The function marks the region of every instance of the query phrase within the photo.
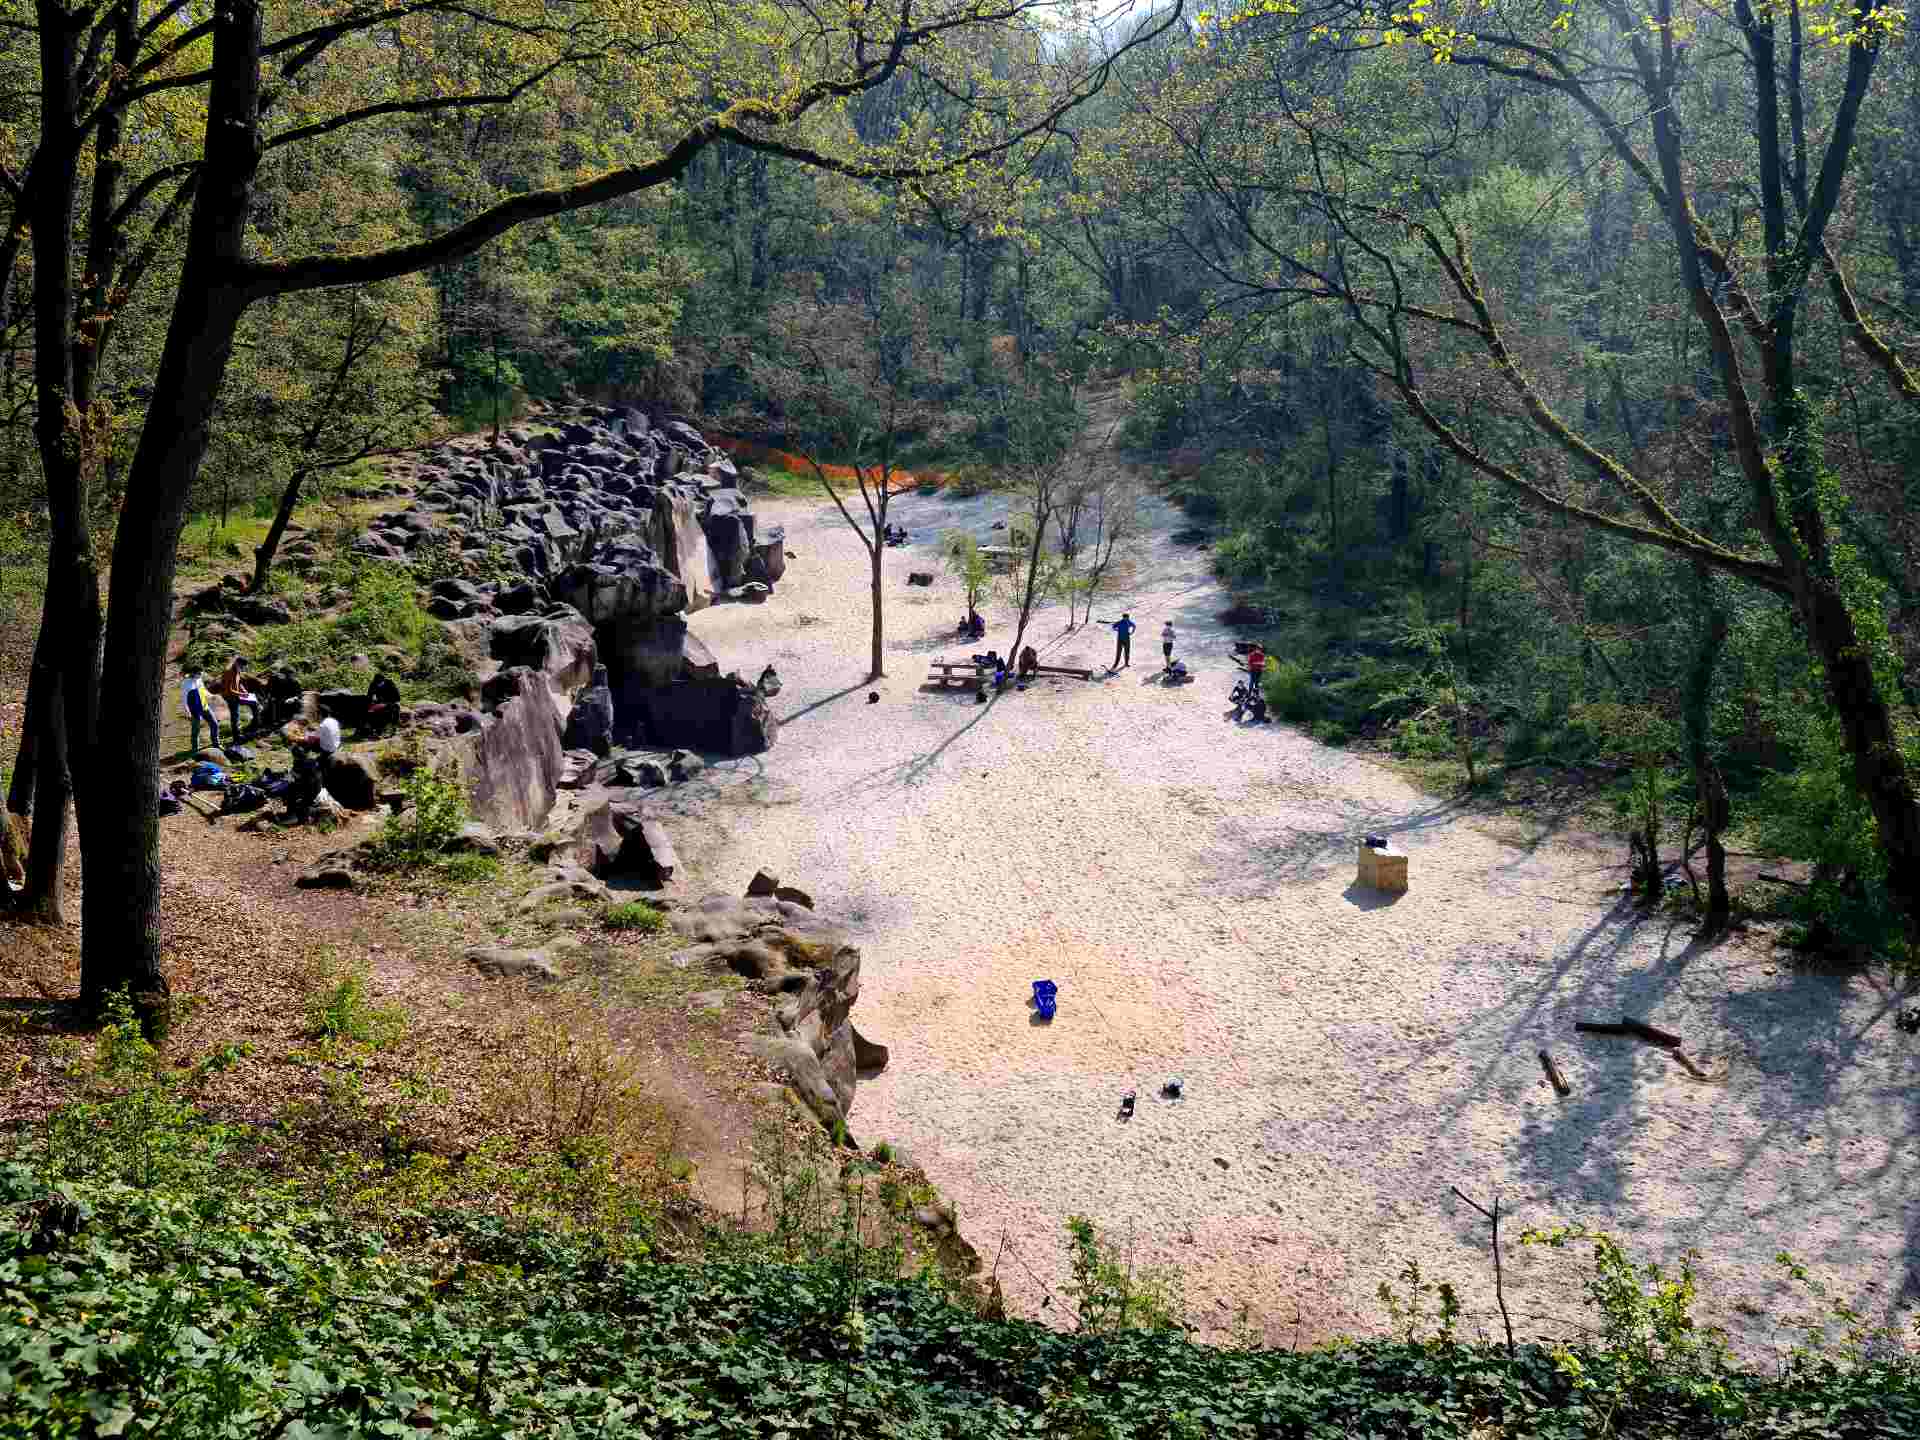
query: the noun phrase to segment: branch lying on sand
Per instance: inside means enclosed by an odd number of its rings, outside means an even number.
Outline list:
[[[1682,1043],[1681,1037],[1630,1017],[1624,1017],[1616,1024],[1601,1022],[1575,1022],[1574,1028],[1577,1032],[1612,1035],[1632,1035],[1664,1048],[1677,1049]]]
[[[1571,1094],[1571,1087],[1564,1078],[1548,1052],[1544,1049],[1538,1052],[1540,1061],[1547,1077],[1558,1094],[1563,1098]]]

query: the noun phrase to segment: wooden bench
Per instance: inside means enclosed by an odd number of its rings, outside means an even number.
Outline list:
[[[977,690],[985,684],[989,677],[988,667],[977,665],[973,662],[949,662],[936,660],[930,662],[929,684],[938,679],[943,689],[952,681],[957,680]]]

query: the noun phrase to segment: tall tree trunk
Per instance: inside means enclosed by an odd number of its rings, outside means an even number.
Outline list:
[[[66,728],[60,678],[56,671],[43,689],[42,727],[37,746],[33,821],[25,867],[25,883],[18,908],[45,924],[64,925],[67,919],[64,903],[68,808],[71,797],[71,778],[68,765]]]
[[[1713,592],[1713,578],[1703,564],[1694,565],[1696,585],[1705,613],[1705,621],[1689,671],[1684,694],[1684,722],[1698,805],[1706,836],[1708,883],[1708,898],[1701,934],[1714,936],[1725,930],[1730,918],[1730,901],[1726,880],[1726,852],[1721,838],[1731,818],[1729,793],[1711,750],[1710,702],[1715,672],[1728,635],[1728,616]]]
[[[69,737],[75,716],[88,714],[99,635],[98,587],[86,517],[86,413],[77,405],[74,384],[74,217],[80,140],[76,75],[84,16],[69,13],[50,0],[41,0],[37,7],[42,85],[41,150],[25,209],[31,226],[34,262],[36,441],[47,489],[51,533],[41,641],[35,648],[48,667],[35,677],[40,694],[32,737],[34,824],[25,901],[50,921],[63,919],[61,884],[67,833]]]
[[[265,590],[274,558],[298,504],[304,481],[311,472],[304,467],[296,467],[282,492],[269,530],[260,545],[254,549],[255,566],[250,589],[255,594]]]
[[[92,1002],[125,985],[150,1019],[163,1004],[168,986],[161,965],[158,811],[153,780],[158,768],[161,705],[179,537],[192,485],[206,452],[210,417],[247,304],[244,235],[260,153],[258,115],[261,14],[258,0],[228,0],[214,11],[213,73],[208,93],[203,179],[197,191],[179,289],[148,413],[165,420],[145,425],[135,454],[115,545],[103,667],[123,696],[111,743],[88,743],[86,771],[78,795],[84,868],[82,998]],[[93,737],[90,723],[72,730]]]
[[[9,786],[5,807],[14,814],[31,816],[36,790],[40,738],[45,724],[45,713],[57,682],[57,669],[54,663],[56,635],[43,605],[43,617],[32,660],[24,709],[21,740]]]
[[[874,543],[869,546],[871,565],[871,610],[872,618],[870,679],[877,680],[884,677],[883,594],[883,561],[885,546],[883,521]]]

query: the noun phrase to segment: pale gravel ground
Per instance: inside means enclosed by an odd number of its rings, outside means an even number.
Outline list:
[[[1232,655],[1204,555],[1158,538],[1125,599],[1140,624],[1134,668],[1108,680],[1052,682],[989,704],[922,689],[925,659],[971,649],[949,638],[962,604],[943,572],[931,593],[905,586],[909,568],[933,569],[939,532],[962,523],[983,534],[999,503],[902,497],[894,511],[916,543],[887,555],[888,679],[868,687],[866,554],[831,507],[758,501],[760,524],[785,522],[794,559],[770,604],[705,610],[691,623],[727,669],[780,668],[782,733],[769,755],[722,763],[675,802],[689,888],[740,889],[756,867],[770,868],[856,928],[865,959],[856,1024],[893,1050],[892,1069],[860,1086],[854,1131],[908,1148],[938,1183],[1020,1314],[1062,1317],[1065,1215],[1084,1211],[1133,1248],[1136,1261],[1182,1266],[1194,1322],[1217,1335],[1244,1303],[1278,1342],[1384,1327],[1375,1289],[1409,1258],[1460,1285],[1474,1326],[1496,1327],[1485,1226],[1447,1192],[1504,1198],[1508,1298],[1523,1334],[1579,1314],[1574,1258],[1518,1246],[1521,1226],[1576,1219],[1619,1232],[1641,1259],[1704,1250],[1705,1313],[1756,1351],[1776,1344],[1777,1326],[1734,1307],[1786,1308],[1773,1255],[1788,1248],[1877,1319],[1911,1311],[1916,1230],[1914,1081],[1920,1046],[1893,1028],[1899,998],[1872,982],[1811,978],[1773,960],[1758,939],[1697,950],[1669,919],[1641,920],[1616,900],[1618,853],[1554,839],[1525,850],[1380,767],[1279,726],[1238,728],[1223,718]],[[1692,1081],[1660,1053],[1626,1040],[1574,1036],[1575,1018],[1617,1019],[1624,1010],[1676,1031],[1722,1084]],[[1412,891],[1391,905],[1352,887],[1356,839],[1385,830],[1411,855]],[[1036,625],[1045,658],[1111,659],[1110,631],[1067,633],[1057,608]],[[1148,683],[1169,616],[1199,680],[1176,691]],[[1058,1022],[1029,1024],[1030,981],[1060,983]],[[1575,1090],[1556,1100],[1535,1056],[1549,1045]],[[1154,1093],[1169,1074],[1184,1076],[1190,1099],[1170,1105]],[[988,644],[1008,644],[1007,606],[994,603]],[[1120,1092],[1141,1092],[1132,1123],[1115,1120]]]

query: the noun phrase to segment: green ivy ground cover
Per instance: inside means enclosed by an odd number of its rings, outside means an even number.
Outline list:
[[[928,1285],[905,1283],[850,1288],[839,1269],[760,1260],[611,1261],[594,1244],[459,1213],[401,1214],[376,1231],[307,1206],[292,1189],[213,1168],[158,1184],[50,1177],[30,1155],[0,1169],[0,1438],[130,1435],[197,1437],[356,1436],[889,1437],[1380,1437],[1480,1435],[1920,1437],[1920,1395],[1907,1367],[1803,1361],[1777,1376],[1734,1370],[1637,1381],[1630,1396],[1614,1393],[1607,1354],[1580,1353],[1581,1392],[1563,1357],[1523,1345],[1515,1358],[1477,1344],[1371,1342],[1303,1353],[1209,1349],[1166,1331],[1088,1337],[977,1317]]]

